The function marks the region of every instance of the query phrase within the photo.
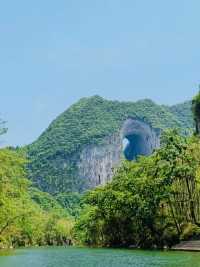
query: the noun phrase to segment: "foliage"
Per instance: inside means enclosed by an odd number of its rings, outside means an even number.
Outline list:
[[[190,133],[191,131],[191,127],[193,131],[193,128],[194,122],[191,110],[192,110],[192,105],[191,101],[189,101],[169,107],[169,111],[173,113],[173,114],[176,118],[181,124],[182,125],[181,128],[183,133]]]
[[[69,215],[68,211],[62,207],[56,199],[56,198],[49,194],[50,193],[43,192],[37,189],[38,188],[31,187],[29,190],[30,195],[32,200],[38,204],[42,209],[48,212],[50,211],[51,212],[53,211],[59,214],[61,214],[67,216]]]
[[[29,176],[36,186],[45,191],[55,194],[66,192],[81,192],[84,187],[84,181],[78,179],[76,162],[78,161],[76,152],[82,149],[84,145],[93,144],[101,144],[106,136],[110,136],[121,128],[124,121],[129,117],[136,118],[149,123],[152,127],[162,129],[177,127],[183,128],[187,127],[192,128],[192,115],[189,108],[190,104],[186,104],[181,108],[180,106],[171,108],[160,106],[148,99],[136,102],[129,102],[109,101],[97,96],[89,98],[84,98],[72,106],[53,121],[45,132],[34,143],[27,147],[30,162],[28,166]],[[187,105],[187,109],[185,111],[185,105]]]
[[[182,129],[189,115],[189,105],[185,104],[181,107],[167,107],[159,106],[149,100],[139,101],[135,103],[123,103],[116,101],[107,101],[97,96],[90,99],[85,98],[74,105],[55,120],[36,142],[26,148],[12,148],[0,149],[0,248],[7,247],[42,245],[58,245],[69,244],[74,237],[76,242],[92,246],[125,246],[134,245],[138,247],[156,247],[170,246],[179,240],[194,237],[199,237],[200,215],[200,141],[198,137],[192,137],[180,136],[176,130],[166,131],[162,137],[162,147],[149,157],[140,157],[134,162],[124,162],[116,172],[112,182],[88,192],[83,197],[78,193],[73,193],[69,191],[81,191],[83,183],[75,178],[76,170],[76,161],[75,152],[90,143],[101,144],[104,137],[111,134],[120,128],[124,120],[129,117],[136,117],[148,122],[154,127],[164,129],[178,125]],[[27,167],[26,152],[29,156],[29,176],[32,180],[33,184],[28,180],[25,165]],[[36,189],[35,185],[55,194],[53,195]],[[187,105],[188,111],[182,110]],[[76,219],[75,229],[73,223]],[[6,130],[0,130],[0,134]],[[186,125],[190,126],[190,122]]]
[[[40,245],[50,244],[63,244],[72,239],[72,232],[73,220],[63,208],[49,195],[31,187],[30,181],[26,179],[25,166],[26,161],[20,152],[8,149],[0,149],[0,247]]]
[[[192,103],[192,109],[195,122],[196,126],[196,133],[199,134],[200,134],[200,90],[199,93],[193,98]]]
[[[200,190],[199,183],[200,179],[199,175],[200,171],[200,139],[193,137],[186,137],[178,135],[176,129],[165,133],[162,138],[162,147],[156,151],[149,157],[141,157],[135,162],[124,162],[116,173],[112,182],[103,187],[99,187],[85,195],[85,201],[86,206],[81,215],[75,227],[78,240],[87,245],[104,246],[126,246],[133,245],[143,247],[162,247],[166,245],[170,246],[178,241],[183,232],[183,225],[190,223],[199,227],[200,221],[200,214],[199,210],[200,204]]]
[[[183,240],[195,239],[199,239],[200,237],[200,227],[196,225],[191,223],[187,223],[186,225],[183,225],[183,228],[182,233],[180,237]]]
[[[82,208],[81,206],[81,202],[82,196],[80,194],[76,193],[61,193],[55,196],[55,197],[58,203],[65,209],[66,209],[69,214],[74,217],[78,217]]]

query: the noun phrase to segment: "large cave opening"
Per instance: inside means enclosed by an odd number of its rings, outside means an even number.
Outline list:
[[[143,122],[136,119],[127,119],[124,124],[122,130],[123,148],[123,152],[126,159],[130,161],[135,159],[140,155],[150,155],[153,151],[155,148],[159,146],[159,137],[157,133],[147,124]]]
[[[145,140],[143,140],[142,136],[132,134],[134,135],[129,135],[125,137],[126,138],[124,139],[128,141],[125,141],[127,143],[123,151],[126,159],[131,161],[132,160],[137,159],[135,158],[139,155],[145,155],[149,154],[147,146]]]

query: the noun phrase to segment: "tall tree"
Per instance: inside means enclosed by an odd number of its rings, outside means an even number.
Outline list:
[[[196,132],[199,136],[200,132],[200,89],[199,92],[193,99],[192,102],[192,109],[195,122],[196,130]]]

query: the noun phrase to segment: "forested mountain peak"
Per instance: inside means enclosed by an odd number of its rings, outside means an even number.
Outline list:
[[[81,154],[84,149],[89,146],[97,146],[101,144],[105,144],[105,140],[119,134],[125,121],[129,118],[145,123],[154,129],[161,130],[169,128],[180,128],[183,132],[193,127],[191,107],[191,102],[188,102],[170,107],[157,104],[149,99],[140,100],[135,102],[130,101],[126,102],[107,100],[97,95],[94,96],[82,98],[57,117],[35,142],[28,146],[28,152],[31,164],[29,165],[30,173],[30,178],[41,188],[50,192],[59,191],[78,191],[82,190],[82,180],[77,173],[77,165],[80,160]],[[119,139],[118,143],[123,141]]]

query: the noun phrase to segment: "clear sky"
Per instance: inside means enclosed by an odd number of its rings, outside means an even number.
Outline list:
[[[35,140],[54,118],[81,97],[97,94],[109,99],[114,99],[134,101],[143,98],[150,98],[158,103],[171,104],[177,103],[191,98],[196,91],[200,80],[200,0],[56,0],[36,0],[32,1],[22,0],[5,0],[0,2],[0,113],[2,118],[8,121],[9,132],[4,138],[4,144],[17,145],[27,144]]]

